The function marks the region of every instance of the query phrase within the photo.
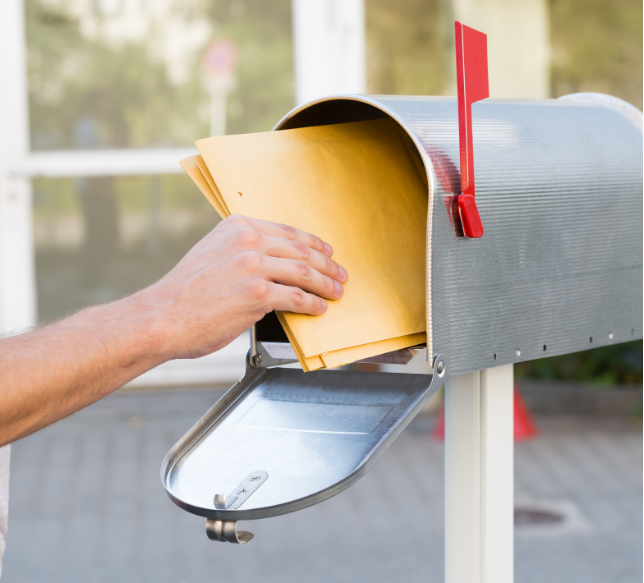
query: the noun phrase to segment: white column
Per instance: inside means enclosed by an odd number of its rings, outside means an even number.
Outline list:
[[[512,583],[514,570],[514,411],[513,403],[514,395],[513,365],[509,364],[481,371],[481,531],[482,535],[481,548],[481,570],[483,583]]]
[[[364,0],[292,0],[295,74],[296,105],[301,104],[322,96],[334,93],[366,93],[365,34]]]
[[[19,0],[1,0],[0,5],[0,36],[2,43],[0,54],[0,77],[3,89],[0,93],[0,333],[18,330],[34,325],[37,319],[36,306],[31,188],[29,179],[17,176],[13,170],[24,166],[29,150],[28,104],[25,54],[26,50],[23,1]]]
[[[453,376],[448,381],[445,412],[445,496],[446,528],[445,537],[446,583],[513,583],[513,374],[512,364],[483,371]]]
[[[547,0],[452,0],[453,19],[487,34],[490,98],[526,98],[541,99],[550,97],[549,13]],[[453,35],[453,21],[449,33]],[[454,86],[452,94],[457,93]],[[452,67],[456,66],[452,60]]]
[[[445,392],[445,583],[481,583],[481,476],[480,461],[481,405],[480,372],[452,376],[448,380]]]

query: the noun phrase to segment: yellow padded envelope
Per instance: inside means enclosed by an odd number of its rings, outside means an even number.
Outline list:
[[[343,298],[329,302],[329,310],[323,316],[309,316],[285,312],[278,315],[304,369],[330,368],[425,341],[425,248],[427,205],[427,188],[416,161],[412,159],[403,135],[391,119],[304,128],[265,133],[207,138],[196,143],[202,158],[185,159],[180,163],[222,216],[234,213],[289,224],[319,236],[334,247],[334,259],[350,273]]]

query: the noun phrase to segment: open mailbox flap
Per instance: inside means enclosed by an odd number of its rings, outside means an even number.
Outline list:
[[[168,494],[177,505],[190,512],[217,521],[266,518],[298,510],[320,502],[342,491],[361,477],[443,383],[448,373],[444,360],[439,357],[435,363],[434,375],[386,374],[342,370],[305,373],[296,369],[254,367],[250,358],[246,375],[173,447],[164,460],[160,476]]]

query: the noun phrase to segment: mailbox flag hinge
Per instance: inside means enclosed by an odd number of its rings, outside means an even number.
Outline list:
[[[489,97],[488,65],[487,58],[487,35],[464,25],[457,21],[455,25],[455,38],[457,69],[459,140],[462,194],[458,198],[458,205],[464,232],[467,237],[478,238],[482,236],[484,231],[475,200],[475,191],[471,107],[472,103]]]

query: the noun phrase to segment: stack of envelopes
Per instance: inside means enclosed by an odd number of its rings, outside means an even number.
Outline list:
[[[287,224],[317,235],[333,246],[335,260],[347,269],[349,276],[343,297],[337,301],[329,301],[328,311],[319,317],[281,311],[278,317],[305,371],[336,367],[365,358],[424,343],[426,339],[425,278],[426,235],[428,193],[426,175],[412,143],[395,122],[389,119],[294,129],[265,133],[214,137],[196,142],[200,155],[182,160],[181,165],[222,217],[237,213],[256,218]]]

